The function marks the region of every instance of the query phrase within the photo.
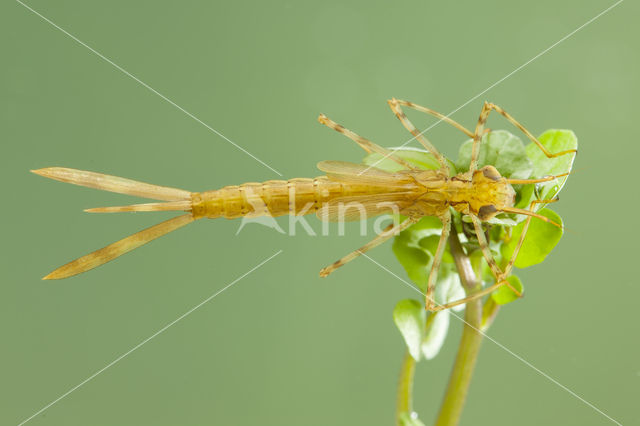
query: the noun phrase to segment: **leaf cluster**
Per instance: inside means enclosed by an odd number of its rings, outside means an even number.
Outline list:
[[[547,158],[539,147],[532,142],[525,146],[520,138],[502,129],[484,134],[479,153],[479,167],[492,164],[505,178],[532,179],[570,172],[575,155],[566,155],[554,158]],[[393,318],[412,357],[416,360],[431,359],[437,355],[445,340],[449,326],[450,309],[427,315],[423,300],[406,299],[397,303],[393,312]],[[409,277],[422,292],[426,292],[427,280],[442,229],[440,219],[433,217],[424,217],[417,223],[399,234],[394,241],[392,250]],[[488,237],[491,251],[498,265],[504,268],[513,254],[525,224],[526,216],[501,214],[482,225]],[[563,233],[562,229],[534,218],[531,222],[523,245],[515,262],[515,268],[525,268],[541,263],[558,243]],[[463,247],[484,287],[494,284],[495,280],[479,248],[478,241],[469,219],[452,210],[453,220]],[[465,295],[448,246],[440,268],[435,290],[435,299],[439,305],[462,299]],[[566,182],[567,177],[561,177],[549,182],[513,186],[516,193],[516,207],[527,209],[533,200],[554,199]],[[558,152],[577,148],[577,139],[574,133],[568,130],[548,130],[537,139],[551,152]],[[398,148],[394,154],[423,169],[438,169],[438,163],[429,152],[413,148]],[[488,325],[490,314],[498,308],[519,298],[508,286],[502,286],[486,298],[485,309]],[[449,163],[453,175],[468,171],[473,141],[469,140],[461,145],[457,160]],[[375,153],[364,158],[364,163],[388,171],[396,172],[400,165]],[[538,204],[537,213],[561,225],[563,221],[558,214],[545,206]],[[522,294],[524,288],[521,279],[512,274],[508,279],[510,286]],[[464,305],[459,305],[452,310],[464,309]]]

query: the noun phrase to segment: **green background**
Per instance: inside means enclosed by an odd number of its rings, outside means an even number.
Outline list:
[[[1,149],[0,424],[18,424],[280,249],[284,252],[30,421],[34,425],[392,425],[396,379],[404,348],[390,315],[397,300],[416,296],[406,285],[366,259],[359,259],[327,279],[318,278],[319,269],[364,242],[356,224],[347,227],[348,236],[290,236],[250,223],[236,236],[239,221],[200,221],[98,269],[68,280],[50,282],[39,279],[59,265],[156,222],[170,214],[89,215],[82,208],[131,202],[131,198],[44,180],[27,170],[54,165],[92,170],[196,191],[278,176],[15,1],[1,4],[0,132]],[[385,146],[397,146],[409,138],[384,101],[391,97],[404,98],[449,113],[611,5],[614,1],[303,2],[299,1],[249,2],[29,1],[31,7],[288,177],[315,177],[315,164],[323,159],[359,161],[363,154],[356,145],[315,121],[320,112]],[[637,212],[639,56],[638,3],[628,0],[456,112],[454,118],[472,128],[485,99],[503,106],[537,135],[548,128],[572,128],[581,140],[575,169],[556,207],[570,230],[544,264],[519,272],[527,288],[527,297],[504,308],[488,335],[621,423],[640,424],[640,344],[638,340]],[[462,425],[606,425],[612,422],[492,342],[485,340],[462,420]],[[455,353],[461,324],[456,320],[441,355],[418,366],[415,408],[428,425],[435,416]],[[456,131],[441,124],[429,132],[430,140],[453,157],[463,139]],[[405,274],[387,244],[370,255],[404,279]],[[492,117],[490,127],[512,129],[500,118]],[[424,127],[434,120],[412,115]]]

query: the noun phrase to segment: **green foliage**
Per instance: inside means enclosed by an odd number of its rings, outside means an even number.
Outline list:
[[[554,158],[547,158],[540,148],[533,143],[527,145],[526,152],[528,157],[532,160],[534,167],[531,175],[538,178],[546,176],[562,174],[570,171],[576,154],[569,154]],[[538,139],[541,143],[549,152],[554,153],[575,149],[577,149],[577,137],[571,130],[547,130]],[[557,195],[565,184],[567,177],[563,177],[547,183],[542,183],[537,185],[538,199],[551,199]]]
[[[393,319],[403,338],[409,354],[417,361],[424,357],[425,359],[429,360],[435,357],[441,349],[448,331],[450,313],[448,310],[430,314],[428,318],[423,303],[412,299],[405,299],[397,303],[393,312]],[[460,298],[460,293],[455,295]],[[451,273],[450,277],[455,276]]]
[[[525,268],[542,262],[558,243],[563,234],[563,230],[551,224],[535,218],[532,218],[526,237],[514,265],[519,268]],[[513,254],[524,228],[525,222],[524,221],[512,228],[512,232],[511,239],[501,247],[501,251],[503,258],[509,259]],[[562,219],[557,213],[550,209],[546,208],[537,213],[561,225],[562,225]]]
[[[431,315],[430,321],[428,322],[421,347],[421,352],[425,359],[429,360],[434,358],[439,352],[444,343],[449,327],[450,314],[449,311],[441,311]]]
[[[511,302],[516,300],[519,298],[518,294],[513,291],[510,287],[506,285],[502,285],[498,290],[494,291],[491,295],[492,299],[499,305],[504,305]],[[511,275],[507,278],[508,284],[519,293],[522,294],[524,290],[522,283],[519,277],[515,275]]]
[[[423,302],[405,301],[399,302],[394,311],[394,319],[403,336],[409,352],[416,360],[420,360],[420,352],[425,359],[430,359],[436,356],[444,342],[449,326],[449,311],[443,311],[430,316],[427,322]],[[410,278],[422,292],[426,294],[428,277],[442,229],[442,225],[439,219],[432,217],[424,217],[415,225],[404,231],[394,239],[393,251]],[[452,257],[447,247],[436,283],[434,298],[437,304],[445,304],[463,297],[464,293],[454,266]],[[420,336],[416,335],[415,328],[420,318]],[[422,313],[418,313],[416,303]],[[456,307],[457,311],[464,307]]]
[[[478,162],[478,166],[492,165],[499,171],[502,176],[523,179],[529,178],[534,167],[531,161],[527,155],[525,147],[520,138],[504,130],[498,130],[487,133],[483,136],[479,151]],[[471,159],[473,140],[469,139],[460,148],[456,165],[458,172],[468,171]]]
[[[418,285],[418,287],[422,292],[426,292],[427,280],[435,249],[429,250],[422,246],[421,240],[434,236],[438,239],[442,229],[442,223],[438,218],[427,216],[414,225],[401,233],[395,239],[392,248],[396,256],[404,268],[411,280]]]
[[[424,333],[426,318],[426,312],[423,305],[418,301],[411,299],[408,299],[399,301],[393,310],[393,318],[396,325],[400,331],[404,339],[410,354],[414,359],[419,360],[423,333]]]
[[[525,146],[521,139],[503,129],[484,134],[479,153],[479,166],[492,165],[506,178],[530,179],[565,173],[571,170],[574,154],[549,159],[533,142]],[[414,359],[431,359],[436,356],[442,346],[449,328],[449,310],[427,316],[424,309],[424,301],[402,300],[394,310],[394,320],[404,339],[409,352]],[[442,228],[440,220],[434,217],[424,217],[420,221],[397,236],[393,244],[393,251],[409,277],[422,292],[426,293],[427,281]],[[491,251],[498,265],[504,267],[513,254],[525,224],[526,216],[500,214],[486,224]],[[542,262],[562,237],[562,229],[533,217],[530,223],[528,233],[515,264],[516,268],[524,268]],[[437,304],[445,304],[463,298],[465,294],[456,271],[448,246],[444,254],[436,285],[434,296]],[[513,185],[516,192],[516,207],[527,209],[533,199],[550,199],[556,196],[566,181],[565,177],[549,182],[537,184]],[[461,238],[477,276],[481,278],[483,286],[494,285],[495,279],[479,248],[475,233],[468,230]],[[573,132],[564,130],[549,130],[541,135],[539,139],[543,146],[553,153],[577,148],[577,140]],[[499,305],[507,304],[519,298],[508,286],[504,285],[491,294],[486,305],[485,321],[488,326]],[[437,169],[439,165],[433,156],[426,151],[413,149],[399,149],[395,154],[423,169]],[[471,157],[472,143],[470,139],[461,146],[458,159],[453,169],[457,173],[467,172]],[[402,168],[392,160],[384,159],[374,167],[393,172]],[[551,209],[542,209],[538,213],[561,225],[563,220]],[[507,278],[511,286],[522,294],[523,288],[521,280],[514,274]],[[369,154],[364,163],[372,166],[383,157],[379,154]],[[456,212],[452,211],[458,230],[467,219]],[[464,309],[463,304],[452,310]]]
[[[565,155],[549,159],[534,142],[524,145],[521,139],[502,129],[484,134],[479,152],[478,166],[493,165],[503,177],[517,179],[534,179],[570,172],[575,155]],[[464,309],[464,305],[433,313],[426,313],[423,300],[406,299],[399,302],[393,312],[394,321],[402,336],[410,356],[416,360],[434,358],[441,349],[448,334],[451,311]],[[409,277],[424,294],[427,290],[427,282],[442,231],[442,222],[436,217],[425,217],[395,237],[392,250]],[[503,271],[513,255],[526,225],[528,216],[502,213],[483,224],[492,257]],[[526,236],[514,264],[515,268],[525,268],[542,262],[558,243],[563,233],[563,229],[537,218],[531,218]],[[451,213],[463,248],[482,287],[494,285],[496,280],[481,250],[473,226],[469,226],[469,219],[452,209]],[[439,305],[462,299],[465,295],[448,244],[441,263],[434,291],[435,302]],[[479,326],[484,332],[490,325],[501,307],[520,298],[524,291],[522,282],[517,275],[506,276],[509,285],[503,285],[486,297]],[[516,195],[515,207],[528,210],[533,200],[550,200],[557,196],[566,181],[566,176],[542,183],[513,185]],[[539,141],[551,153],[577,149],[577,140],[573,132],[565,130],[548,130],[540,136]],[[433,156],[426,151],[400,149],[395,154],[423,169],[436,169],[440,166]],[[456,174],[468,171],[473,143],[470,139],[461,146],[456,164],[450,169]],[[379,154],[370,154],[364,163],[391,172],[401,171],[401,166]],[[397,423],[402,426],[425,426],[414,413],[403,412],[398,414]],[[560,225],[563,221],[558,214],[538,203],[536,207],[537,213]]]

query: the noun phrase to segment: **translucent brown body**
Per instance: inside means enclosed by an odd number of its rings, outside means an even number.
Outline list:
[[[415,221],[427,215],[447,220],[449,207],[467,214],[471,213],[485,219],[495,214],[499,209],[513,205],[514,193],[508,182],[490,165],[471,173],[466,173],[450,178],[441,170],[407,170],[391,173],[357,164],[334,161],[326,161],[318,164],[319,169],[327,172],[327,176],[268,181],[261,183],[247,183],[204,192],[191,192],[178,189],[153,185],[98,173],[58,167],[35,170],[38,174],[57,180],[109,191],[164,200],[160,202],[88,209],[91,212],[182,211],[188,213],[160,223],[64,265],[45,277],[49,279],[65,278],[91,269],[195,220],[203,218],[228,218],[316,214],[323,220],[335,221],[363,219],[384,213],[399,213]],[[349,260],[344,257],[320,273],[323,277]]]
[[[355,200],[362,200],[364,206],[368,206],[367,199],[379,200],[383,199],[390,205],[395,203],[401,213],[405,215],[432,216],[442,216],[451,206],[462,212],[479,214],[482,208],[488,206],[513,207],[515,193],[506,180],[491,167],[476,172],[470,179],[466,173],[450,178],[437,171],[423,171],[399,173],[396,184],[378,185],[336,180],[323,176],[312,178],[298,178],[287,180],[272,180],[260,183],[246,183],[241,185],[227,186],[220,189],[191,194],[191,211],[194,219],[223,217],[229,219],[244,217],[269,216],[276,217],[290,214],[301,215],[316,213],[324,206],[337,202],[349,203]],[[487,212],[494,210],[486,207]]]
[[[356,183],[344,183],[331,180],[325,176],[313,178],[298,178],[287,180],[272,180],[259,183],[247,183],[199,193],[192,193],[192,206],[191,210],[194,218],[217,218],[222,217],[231,219],[248,216],[269,216],[276,217],[291,214],[295,215],[316,213],[324,205],[333,200],[346,197],[356,197],[386,193],[403,190],[403,187],[393,187],[375,186]]]
[[[87,271],[200,218],[225,218],[317,214],[320,219],[334,221],[362,219],[384,213],[397,213],[406,217],[401,223],[390,225],[368,243],[321,270],[320,276],[327,276],[338,268],[382,243],[426,216],[438,216],[443,226],[428,278],[425,308],[434,311],[449,308],[487,294],[504,285],[523,243],[532,217],[559,225],[534,212],[535,206],[557,200],[534,200],[526,210],[515,208],[515,192],[510,184],[532,184],[554,180],[567,174],[530,179],[506,179],[492,165],[478,166],[478,157],[486,120],[491,111],[496,111],[521,130],[537,145],[548,158],[575,154],[576,149],[553,153],[549,152],[528,130],[501,108],[491,103],[485,103],[473,132],[446,116],[411,102],[392,99],[388,104],[403,125],[440,164],[438,170],[422,170],[398,156],[391,150],[379,146],[321,114],[319,121],[354,141],[369,154],[376,153],[399,164],[401,171],[391,173],[373,167],[337,161],[324,161],[317,165],[327,176],[242,184],[204,192],[191,192],[174,188],[153,185],[99,173],[56,167],[41,169],[33,172],[49,178],[84,186],[157,200],[162,202],[87,209],[91,212],[182,211],[186,213],[145,229],[66,264],[47,275],[44,279],[61,279]],[[495,284],[460,300],[437,306],[433,297],[436,279],[452,224],[451,208],[470,217],[483,255],[496,279]],[[401,108],[408,107],[434,116],[458,129],[473,141],[469,171],[450,177],[450,167],[443,155],[414,127]],[[500,213],[520,214],[528,216],[513,255],[503,269],[497,265],[490,250],[481,223]],[[344,210],[353,205],[356,212]]]

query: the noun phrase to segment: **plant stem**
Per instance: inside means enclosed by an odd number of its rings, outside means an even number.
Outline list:
[[[482,340],[482,335],[479,331],[482,323],[482,298],[466,303],[465,314],[465,321],[458,351],[441,407],[436,422],[436,426],[454,426],[459,423]],[[462,283],[467,295],[471,295],[482,287],[476,277],[468,257],[462,249],[455,227],[452,222],[452,230],[449,241],[452,254]]]
[[[397,396],[396,425],[401,426],[401,417],[402,413],[406,413],[410,414],[413,410],[412,404],[413,398],[413,386],[416,360],[406,351],[402,364],[398,384]]]

